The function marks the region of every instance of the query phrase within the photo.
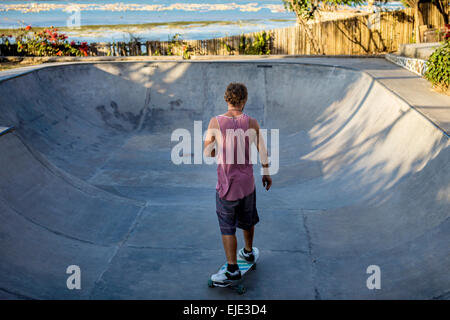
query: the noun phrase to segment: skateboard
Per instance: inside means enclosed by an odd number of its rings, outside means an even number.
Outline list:
[[[7,133],[14,131],[15,128],[13,127],[1,127],[0,125],[0,136]]]
[[[245,274],[250,270],[256,270],[256,263],[259,257],[259,249],[254,247],[253,248],[255,258],[254,262],[250,263],[242,259],[240,259],[238,255],[237,263],[241,272],[241,279],[237,280],[228,280],[224,282],[216,282],[210,279],[209,278],[208,285],[210,288],[219,287],[227,287],[236,290],[239,295],[245,293],[246,289],[241,282]],[[227,262],[219,268],[219,271],[223,270],[227,268]]]

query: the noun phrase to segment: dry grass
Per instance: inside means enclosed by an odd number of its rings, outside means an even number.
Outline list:
[[[0,63],[0,71],[10,70],[12,69],[30,66],[40,64],[39,62],[23,61],[3,61],[1,62]]]

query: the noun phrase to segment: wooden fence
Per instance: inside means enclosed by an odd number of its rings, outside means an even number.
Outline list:
[[[322,43],[323,49],[323,54],[332,55],[356,55],[373,54],[396,51],[400,44],[413,42],[414,36],[414,16],[413,9],[408,8],[403,10],[361,15],[349,18],[315,23],[311,26],[312,35]],[[194,55],[213,55],[246,54],[242,41],[252,42],[259,33],[250,33],[242,35],[204,40],[187,40],[170,49],[170,41],[150,41],[142,43],[93,44],[94,55],[160,55],[181,54],[183,45],[190,47]],[[298,26],[269,30],[270,38],[267,44],[270,54],[317,54],[302,26]],[[423,3],[421,7],[425,24],[430,28],[440,29],[444,28],[444,20],[435,6],[429,3]],[[449,5],[445,8],[449,12]]]

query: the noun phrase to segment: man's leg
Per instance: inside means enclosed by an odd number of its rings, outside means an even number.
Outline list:
[[[222,235],[222,239],[228,264],[232,264],[233,265],[237,264],[237,240],[235,235]]]
[[[243,234],[245,242],[245,249],[248,253],[252,251],[254,234],[254,227],[253,225],[250,229],[246,230],[244,228],[243,233]]]
[[[222,240],[226,255],[227,261],[227,266],[225,270],[221,269],[215,274],[211,275],[211,280],[219,283],[223,283],[232,280],[239,280],[241,277],[241,273],[237,264],[237,251],[236,253],[237,247],[237,242],[236,237],[233,233],[232,235],[222,235]]]

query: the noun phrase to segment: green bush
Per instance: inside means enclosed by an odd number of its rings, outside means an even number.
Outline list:
[[[450,80],[450,42],[446,41],[443,46],[440,47],[433,52],[426,64],[427,68],[425,75],[425,78],[431,82],[434,86],[439,88],[445,91],[449,88]]]
[[[169,36],[167,55],[171,56],[180,54],[181,55],[183,59],[188,60],[186,59],[191,59],[191,55],[194,53],[194,49],[184,40],[182,39],[180,34],[178,33],[171,37]]]
[[[12,56],[17,55],[17,46],[13,41],[13,36],[11,35],[7,35],[4,34],[0,35],[0,56]]]
[[[251,39],[247,38],[243,35],[241,36],[239,49],[241,53],[252,55],[266,55],[270,54],[270,48],[269,43],[272,37],[270,33],[263,31],[264,32],[257,33],[255,39]]]
[[[225,40],[221,39],[220,42],[221,46],[226,50],[229,55],[234,55],[236,50],[233,46],[229,45]]]

